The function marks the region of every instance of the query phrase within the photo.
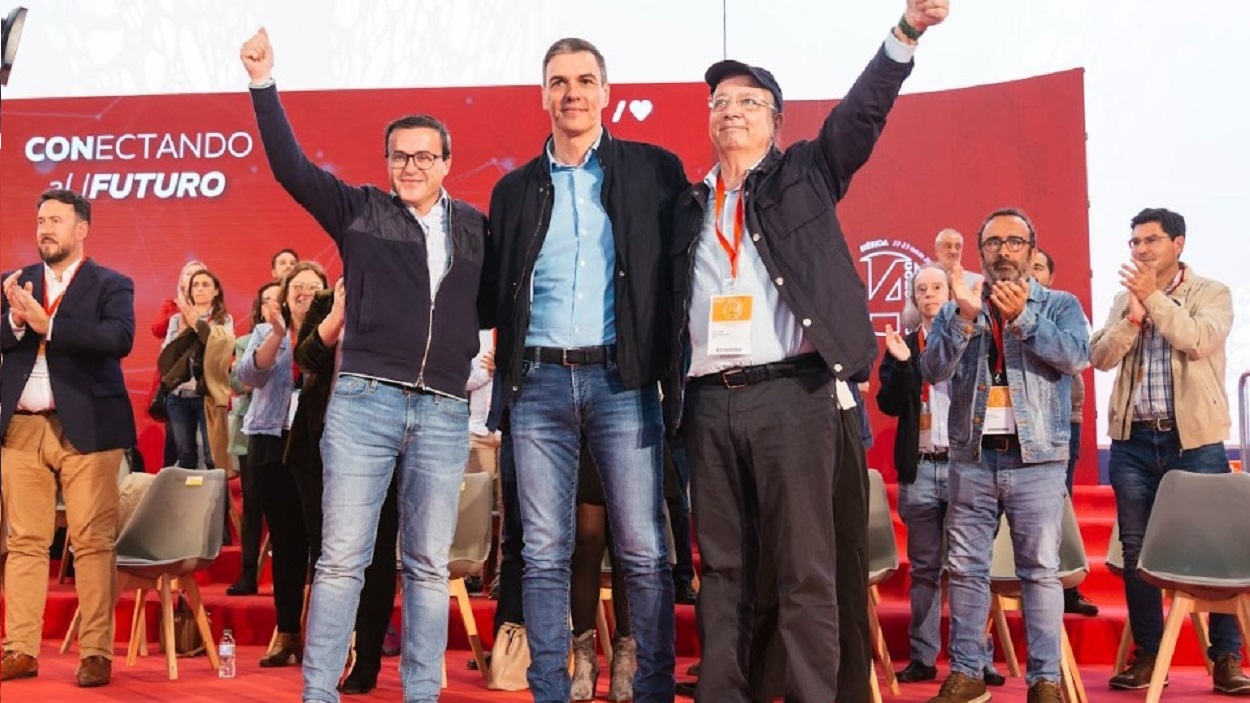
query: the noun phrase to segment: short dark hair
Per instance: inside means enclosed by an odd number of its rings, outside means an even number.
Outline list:
[[[384,141],[385,154],[389,154],[391,148],[390,139],[393,132],[402,129],[428,128],[437,132],[440,138],[442,151],[441,157],[446,158],[451,156],[451,139],[448,129],[439,119],[427,114],[410,114],[395,120],[388,124],[385,130]]]
[[[84,196],[71,190],[65,189],[49,189],[41,194],[37,204],[37,210],[44,203],[51,200],[66,204],[72,205],[77,218],[87,223],[91,223],[91,204]]]
[[[1054,273],[1054,261],[1050,254],[1041,248],[1037,248],[1036,252],[1042,255],[1045,259],[1047,268],[1049,273],[1053,275]]]
[[[282,280],[275,279],[265,283],[258,289],[252,305],[251,314],[253,327],[265,321],[263,314],[263,296],[265,291],[272,287],[282,288]]]
[[[300,258],[297,252],[292,248],[283,248],[276,252],[271,258],[271,271],[276,265],[277,259],[283,254],[290,254],[298,262]]]
[[[546,82],[546,69],[551,60],[558,55],[585,52],[590,53],[595,59],[599,69],[601,83],[608,84],[605,59],[599,50],[590,42],[581,38],[567,37],[558,40],[550,46],[544,56],[542,67],[544,86]]]
[[[1036,246],[1036,235],[1034,227],[1030,219],[1026,213],[1019,208],[1013,207],[998,208],[986,216],[978,230],[978,246],[981,243],[984,230],[991,221],[999,217],[1016,217],[1022,220],[1025,224],[1030,236],[1029,246]]]
[[[1130,227],[1135,228],[1140,225],[1153,222],[1158,223],[1163,231],[1173,240],[1179,237],[1186,236],[1186,225],[1184,217],[1178,213],[1169,210],[1165,208],[1147,208],[1142,210],[1131,219]]]

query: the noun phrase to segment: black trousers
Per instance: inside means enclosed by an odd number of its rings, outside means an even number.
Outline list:
[[[503,509],[499,565],[499,594],[496,606],[494,629],[497,634],[504,623],[524,624],[524,617],[522,603],[522,575],[524,570],[523,543],[523,531],[519,510],[519,497],[512,442],[509,434],[505,432],[502,436],[499,473],[503,500]]]
[[[840,655],[835,516],[835,489],[845,422],[835,407],[833,377],[823,369],[732,390],[712,385],[688,385],[684,413],[686,453],[690,465],[694,521],[703,568],[697,618],[703,655],[696,699],[698,703],[750,702],[763,672],[761,654],[768,651],[763,638],[757,643],[757,606],[761,572],[774,578],[776,598],[775,635],[783,652],[783,694],[790,700],[825,703],[836,699]]]
[[[251,467],[246,454],[238,456],[242,497],[241,524],[241,547],[242,559],[241,580],[246,579],[256,580],[259,558],[262,528],[264,521],[262,500],[255,470]]]
[[[307,579],[309,563],[309,550],[304,515],[293,471],[282,461],[285,445],[285,436],[253,435],[249,438],[249,468],[255,473],[263,504],[264,516],[269,528],[272,556],[273,596],[279,633],[300,634],[304,587]]]
[[[381,668],[383,643],[395,604],[397,547],[399,520],[397,497],[398,472],[394,472],[379,517],[372,561],[365,569],[363,586],[355,618],[355,643],[356,661],[353,672],[376,676]],[[323,482],[323,466],[318,459],[313,466],[296,468],[295,477],[306,520],[308,542],[313,567],[320,555],[323,523],[322,502]]]

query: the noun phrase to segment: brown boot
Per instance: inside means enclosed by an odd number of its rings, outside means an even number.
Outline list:
[[[1225,654],[1216,657],[1213,663],[1213,687],[1216,692],[1237,696],[1250,696],[1250,677],[1243,675],[1238,656],[1234,654]]]
[[[36,677],[38,673],[38,663],[37,658],[11,650],[3,651],[3,658],[0,664],[0,681],[7,681],[11,680]]]
[[[111,678],[111,660],[101,655],[92,655],[82,659],[76,673],[77,686],[86,688],[102,686],[108,684]]]
[[[595,631],[591,629],[573,639],[574,670],[572,675],[571,688],[571,700],[576,701],[589,701],[594,700],[599,672],[599,666],[596,651]]]
[[[636,666],[636,643],[633,637],[616,637],[613,646],[613,657],[611,667],[611,674],[610,687],[607,700],[614,703],[633,700],[633,689],[632,685]]]
[[[293,634],[280,632],[270,650],[260,661],[260,667],[283,667],[293,664],[302,664],[303,654],[302,639],[300,634]]]

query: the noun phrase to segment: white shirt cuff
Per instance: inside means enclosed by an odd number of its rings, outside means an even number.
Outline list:
[[[15,337],[18,341],[22,339],[27,329],[25,325],[16,325],[12,312],[9,313],[9,322]]]
[[[913,59],[917,46],[913,44],[908,44],[902,41],[890,30],[887,35],[883,45],[884,50],[888,57],[894,61],[900,63],[909,63]]]

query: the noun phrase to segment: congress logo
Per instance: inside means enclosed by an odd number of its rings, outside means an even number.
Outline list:
[[[897,330],[902,328],[901,319],[908,293],[909,282],[920,266],[929,261],[929,257],[912,243],[896,239],[879,239],[863,242],[859,247],[859,260],[868,295],[870,316],[877,336],[883,337],[887,323]]]

